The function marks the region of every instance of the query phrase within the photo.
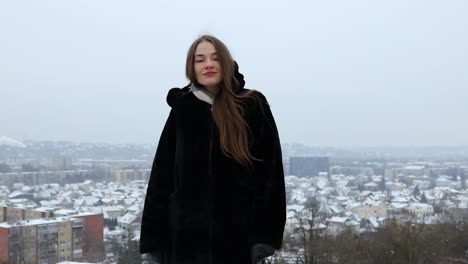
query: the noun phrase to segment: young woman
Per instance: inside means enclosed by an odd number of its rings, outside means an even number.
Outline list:
[[[209,35],[202,35],[192,44],[187,55],[186,74],[191,83],[183,88],[174,88],[168,91],[167,102],[171,109],[159,141],[148,186],[142,220],[140,243],[140,253],[149,253],[163,264],[246,264],[257,263],[281,248],[286,217],[285,190],[281,148],[277,128],[268,103],[264,95],[258,91],[244,88],[245,81],[229,51],[219,39]]]

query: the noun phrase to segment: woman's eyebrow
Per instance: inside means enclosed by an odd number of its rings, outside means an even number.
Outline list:
[[[206,55],[202,54],[196,54],[195,57],[200,56],[204,57]],[[216,54],[218,53],[214,52],[210,55],[218,55]]]

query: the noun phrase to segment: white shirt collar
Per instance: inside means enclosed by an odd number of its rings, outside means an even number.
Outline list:
[[[206,90],[207,89],[200,88],[196,86],[192,83],[190,86],[190,89],[195,96],[199,99],[212,105],[214,101],[214,95],[213,95]]]

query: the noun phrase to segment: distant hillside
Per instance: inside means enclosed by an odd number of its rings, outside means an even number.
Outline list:
[[[156,146],[152,145],[122,144],[92,143],[77,143],[65,141],[24,141],[25,146],[21,147],[12,145],[0,144],[0,160],[17,158],[28,159],[37,159],[54,156],[65,156],[73,158],[109,159],[145,159],[149,155],[154,155]]]
[[[35,159],[54,156],[67,156],[73,158],[114,159],[146,159],[147,155],[154,156],[157,145],[145,144],[120,144],[98,143],[83,143],[67,141],[39,141],[29,140],[22,142],[5,137],[0,137],[0,159],[25,158]],[[299,143],[282,143],[283,158],[287,158],[293,156],[321,156],[344,160],[401,160],[401,161],[422,159],[424,160],[451,161],[464,160],[468,159],[468,146],[460,146],[456,147],[450,146],[405,147],[343,147],[309,146]]]

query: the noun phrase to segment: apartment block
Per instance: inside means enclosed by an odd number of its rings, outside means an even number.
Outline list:
[[[112,181],[125,183],[130,181],[141,180],[145,181],[146,183],[149,179],[150,173],[151,173],[151,169],[141,169],[137,170],[112,170],[111,173],[112,177]]]
[[[24,220],[12,223],[0,223],[0,249],[0,261],[11,263],[55,263],[66,260],[79,260],[83,258],[83,251],[81,250],[84,245],[84,224],[83,226],[84,219],[78,218],[61,217],[59,218]],[[75,244],[71,242],[78,239],[82,244]]]
[[[0,206],[0,222],[13,222],[23,220],[39,219],[48,217],[52,217],[54,215],[50,212],[40,211],[32,209],[19,208],[7,206]]]
[[[318,176],[322,172],[326,172],[328,175],[330,172],[329,157],[290,157],[289,164],[289,175],[295,175],[299,177],[309,177]]]
[[[3,212],[7,211],[15,213],[11,216],[16,220],[0,223],[0,263],[6,262],[11,263],[45,263],[49,264],[56,263],[63,261],[79,261],[85,258],[91,258],[95,260],[102,259],[104,255],[103,248],[103,231],[104,221],[103,214],[98,214],[90,213],[67,216],[32,219],[21,219],[25,214],[25,210],[16,208],[3,208]]]

